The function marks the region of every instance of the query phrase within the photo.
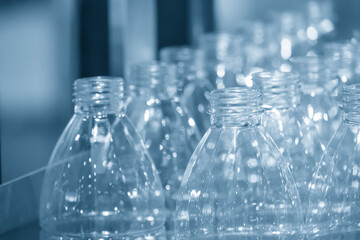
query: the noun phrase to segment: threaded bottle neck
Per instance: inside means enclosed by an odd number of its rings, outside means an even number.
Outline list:
[[[353,84],[351,85],[344,85],[342,89],[342,101],[341,108],[342,108],[344,112],[343,117],[343,121],[347,123],[354,124],[360,124],[360,84]]]
[[[254,89],[247,88],[243,87],[237,87],[235,88],[227,88],[215,90],[206,95],[210,102],[211,125],[217,127],[241,127],[252,126],[257,125],[260,121],[260,116],[262,112],[260,104],[260,92]]]
[[[75,113],[100,114],[118,113],[122,111],[124,107],[124,83],[123,78],[102,76],[92,77],[79,79],[75,81],[73,85],[74,93]]]
[[[258,72],[253,74],[252,77],[255,84],[262,92],[262,106],[265,110],[274,108],[279,109],[291,108],[299,104],[300,99],[299,76],[298,74],[289,72],[281,72],[277,71],[269,72],[263,71],[265,72]]]
[[[334,91],[338,84],[336,69],[336,63],[333,59],[329,58],[314,56],[303,56],[299,57],[295,57],[291,59],[292,70],[293,70],[299,73],[300,83],[302,87],[302,91],[309,89],[309,90],[320,87],[330,92]]]
[[[175,96],[177,89],[177,85],[176,70],[175,65],[161,62],[154,61],[150,61],[132,65],[131,67],[128,85],[129,87],[129,91],[134,91],[140,94],[144,94],[149,93],[161,98],[171,98]]]

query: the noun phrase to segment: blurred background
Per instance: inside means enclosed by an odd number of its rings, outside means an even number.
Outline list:
[[[0,0],[0,130],[1,134],[0,163],[0,182],[4,183],[45,166],[57,140],[73,112],[72,97],[72,83],[76,78],[98,75],[125,76],[130,63],[158,58],[158,50],[165,46],[176,45],[198,45],[199,36],[207,32],[233,32],[243,29],[252,28],[254,23],[265,23],[283,16],[294,16],[306,14],[309,19],[320,26],[316,31],[309,27],[304,30],[310,40],[317,40],[319,28],[323,34],[323,41],[327,38],[339,40],[351,38],[353,31],[360,28],[360,0],[310,0],[306,1],[286,0],[110,0]]]

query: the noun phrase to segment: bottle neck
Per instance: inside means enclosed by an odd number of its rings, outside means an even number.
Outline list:
[[[286,109],[294,107],[298,105],[300,101],[300,97],[299,78],[297,74],[274,71],[275,72],[259,72],[252,75],[253,80],[256,86],[261,90],[262,94],[262,106],[264,110],[277,109]]]
[[[204,54],[206,61],[209,62],[217,61],[221,62],[232,57],[237,56],[242,56],[243,52],[243,41],[244,43],[243,37],[237,34],[217,33],[208,33],[201,36],[199,45]]]
[[[344,85],[342,91],[342,103],[341,107],[343,110],[343,120],[345,123],[359,125],[360,123],[360,84],[354,84],[352,85]]]
[[[333,59],[329,58],[314,56],[305,56],[301,57],[296,57],[291,59],[291,64],[292,70],[298,72],[300,77],[301,90],[304,92],[312,91],[318,89],[324,89],[328,92],[331,93],[335,91],[338,85],[338,81],[336,69],[336,63]]]
[[[238,87],[234,88],[226,88],[212,91],[207,97],[210,102],[210,107],[211,125],[214,127],[244,127],[255,126],[259,124],[260,120],[260,116],[262,112],[260,104],[260,93],[256,90],[243,87]]]
[[[97,77],[92,77],[79,79],[75,81],[73,85],[74,89],[74,100],[75,106],[74,111],[78,114],[94,114],[99,115],[110,114],[114,114],[122,112],[124,107],[124,83],[121,78],[111,77],[104,77],[101,76]]]
[[[177,88],[178,81],[176,77],[176,69],[174,65],[160,62],[152,61],[154,62],[146,62],[138,64],[132,65],[128,84],[130,92],[134,92],[139,95],[152,96],[159,99],[171,99],[176,96]]]

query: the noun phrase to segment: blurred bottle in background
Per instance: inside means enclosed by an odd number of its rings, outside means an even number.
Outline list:
[[[299,73],[300,78],[301,94],[300,104],[306,114],[306,117],[310,119],[317,129],[324,144],[327,145],[327,144],[334,133],[341,123],[342,114],[339,108],[338,95],[338,87],[339,81],[337,77],[336,62],[329,58],[314,56],[304,56],[302,57],[296,57],[291,59],[292,68],[291,70]]]
[[[173,233],[173,216],[176,206],[176,200],[183,175],[188,162],[200,138],[195,122],[188,114],[188,111],[176,100],[177,96],[178,83],[181,79],[176,79],[176,66],[158,62],[146,62],[133,65],[128,79],[129,103],[127,107],[128,116],[144,139],[145,145],[154,161],[159,173],[165,193],[167,214],[166,229],[168,232],[168,237],[171,238]]]
[[[327,41],[333,37],[335,28],[334,24],[335,20],[334,7],[334,0],[320,0],[322,1],[309,0],[306,4],[306,9],[305,14],[307,21],[306,34],[307,38],[311,41],[323,43],[322,39],[328,38]]]
[[[360,128],[360,84],[353,85],[343,85],[342,98],[343,120],[329,144],[314,175],[313,181],[310,186],[309,208],[306,219],[306,223],[309,239],[339,239],[354,240],[360,238],[360,191],[359,187],[360,179],[359,168],[360,148],[359,144]]]
[[[244,64],[244,58],[243,39],[240,35],[225,33],[208,33],[201,36],[199,42],[199,48],[204,52],[204,56],[206,60],[205,65],[206,73],[210,81],[216,88],[235,87],[239,85],[238,80],[242,81],[241,73],[243,72]]]
[[[251,239],[278,240],[282,239],[291,240],[303,239],[301,228],[303,221],[303,217],[298,194],[294,180],[279,150],[268,136],[260,124],[262,110],[260,104],[260,93],[256,90],[249,88],[244,87],[240,88],[228,88],[216,90],[208,94],[211,106],[211,127],[197,147],[190,161],[182,182],[177,207],[177,216],[175,222],[175,234],[177,239]]]
[[[186,46],[174,46],[161,49],[160,54],[160,60],[169,63],[176,64],[176,70],[179,86],[178,85],[179,90],[180,102],[186,107],[193,118],[201,134],[204,134],[210,125],[209,114],[208,116],[209,108],[209,103],[205,96],[206,93],[212,91],[214,87],[207,78],[204,68],[205,61],[204,55],[200,50],[196,50]]]
[[[101,77],[78,79],[74,84],[74,91],[75,113],[58,141],[46,170],[41,193],[40,216],[40,224],[43,230],[42,239],[108,239],[144,239],[148,238],[165,239],[165,215],[164,196],[160,180],[154,164],[137,132],[124,113],[124,87],[123,80],[119,78]]]
[[[295,180],[300,197],[303,209],[307,207],[308,187],[312,179],[313,174],[325,148],[321,141],[319,136],[314,126],[301,110],[300,103],[299,75],[292,73],[287,73],[275,71],[273,72],[260,72],[253,75],[255,86],[261,90],[262,106],[264,112],[261,123],[279,148],[284,157],[287,164]]]
[[[355,56],[356,50],[356,45],[355,45],[348,41],[342,42],[331,42],[324,44],[323,49],[323,53],[326,58],[330,59],[335,62],[335,68],[337,76],[339,80],[339,84],[353,84],[357,82],[360,74],[360,69],[358,65],[357,57]]]

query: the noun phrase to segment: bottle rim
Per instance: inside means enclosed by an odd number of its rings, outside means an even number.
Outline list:
[[[100,76],[95,76],[80,78],[75,80],[73,84],[74,89],[75,91],[81,87],[83,88],[88,87],[90,87],[96,83],[99,84],[101,83],[116,86],[114,85],[122,86],[124,85],[124,81],[123,78],[114,76],[102,76],[98,75]]]
[[[275,70],[276,71],[262,71],[251,74],[253,80],[255,84],[257,84],[261,86],[272,86],[279,85],[280,87],[286,85],[292,85],[297,84],[300,80],[300,75],[296,72],[283,72]]]
[[[244,87],[233,87],[231,88],[226,88],[214,90],[210,92],[205,92],[206,98],[210,101],[214,101],[229,100],[233,99],[234,100],[243,100],[258,99],[261,95],[260,91],[256,89]]]
[[[130,70],[130,75],[129,77],[130,83],[134,83],[149,82],[149,81],[154,85],[161,83],[167,84],[168,83],[176,83],[177,79],[176,78],[176,65],[160,61],[144,61],[146,62],[141,62],[131,65]]]
[[[200,57],[201,51],[186,45],[177,45],[175,46],[170,46],[160,49],[160,57],[161,61],[169,63],[176,63],[185,61],[185,62],[189,61],[193,61],[199,54]]]

